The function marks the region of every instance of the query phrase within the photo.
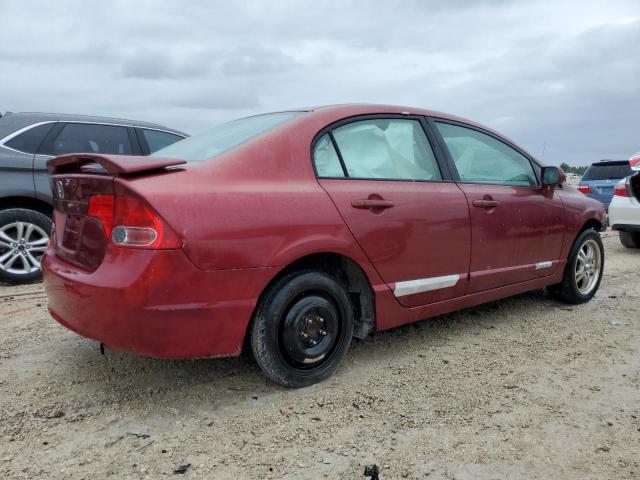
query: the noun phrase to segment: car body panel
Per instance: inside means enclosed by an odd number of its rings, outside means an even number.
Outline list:
[[[466,195],[470,205],[471,228],[473,237],[470,273],[469,293],[477,292],[553,274],[560,264],[562,243],[567,229],[562,201],[553,188],[507,186],[501,185],[461,184],[462,189]],[[488,199],[499,202],[499,206],[487,209],[473,206],[474,201]]]
[[[404,107],[372,105],[342,105],[314,109],[208,161],[179,166],[165,172],[155,171],[114,177],[114,187],[145,199],[165,222],[184,240],[181,248],[169,251],[131,251],[108,244],[103,262],[92,273],[59,259],[52,244],[43,263],[52,316],[69,328],[119,349],[160,357],[220,356],[238,354],[260,295],[289,266],[306,256],[327,253],[342,255],[359,266],[374,292],[377,331],[559,282],[571,245],[581,229],[590,224],[599,228],[604,222],[604,206],[587,198],[568,185],[527,190],[476,185],[467,188],[454,182],[400,182],[317,179],[313,168],[311,146],[318,133],[338,120],[372,114],[397,114],[430,115],[431,111]],[[350,203],[374,193],[393,199],[397,206],[380,213],[352,208]],[[505,203],[503,211],[468,213],[474,197],[488,194],[500,196]],[[413,294],[413,279],[437,288]],[[551,260],[544,272],[519,267]],[[479,126],[457,117],[437,113],[438,117]],[[479,227],[477,239],[468,226]],[[452,275],[459,275],[459,281],[450,286]],[[69,175],[61,173],[52,180],[63,180]]]
[[[412,307],[462,295],[466,292],[469,267],[471,234],[469,224],[469,211],[464,194],[454,182],[419,182],[321,179],[320,184],[328,193],[354,237],[382,278],[396,293],[398,301],[405,306]],[[393,207],[382,211],[354,208],[353,203],[373,196],[392,201]],[[418,287],[415,293],[408,289],[412,285]]]
[[[625,184],[629,196],[614,195],[609,208],[609,222],[613,230],[636,232],[640,231],[640,173],[636,173],[626,179]]]

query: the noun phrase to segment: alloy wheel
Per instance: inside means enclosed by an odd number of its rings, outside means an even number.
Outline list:
[[[17,221],[0,227],[0,270],[16,275],[26,275],[40,270],[41,266],[40,261],[48,245],[49,237],[47,233],[39,226],[28,222]]]
[[[600,277],[602,268],[602,256],[600,248],[597,242],[592,239],[587,239],[580,247],[576,258],[574,279],[577,290],[583,295],[588,295],[596,286]]]

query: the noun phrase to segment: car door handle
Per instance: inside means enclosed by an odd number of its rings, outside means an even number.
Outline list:
[[[388,200],[378,199],[365,199],[363,200],[355,200],[351,202],[352,207],[359,209],[367,209],[374,210],[385,209],[390,208],[394,206],[393,202]]]
[[[500,206],[500,202],[495,200],[481,199],[479,199],[472,202],[473,206],[481,208],[494,208]]]

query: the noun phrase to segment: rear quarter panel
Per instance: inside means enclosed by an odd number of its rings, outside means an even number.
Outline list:
[[[126,181],[127,186],[141,194],[184,239],[184,250],[193,263],[201,269],[231,269],[285,266],[306,255],[324,252],[338,253],[349,257],[362,267],[374,286],[383,283],[355,241],[328,195],[317,182],[311,163],[310,145],[314,136],[326,123],[321,119],[314,122],[304,122],[296,128],[279,128],[226,154],[209,161],[190,165],[178,172]]]

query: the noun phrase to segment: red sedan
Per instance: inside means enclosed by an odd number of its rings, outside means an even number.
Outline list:
[[[564,182],[564,173],[556,167],[545,167],[524,150],[490,129],[454,116],[413,108],[375,105],[347,105],[265,114],[229,122],[163,149],[153,158],[87,154],[61,156],[49,162],[55,201],[55,230],[42,264],[51,315],[67,328],[115,349],[161,358],[237,356],[246,342],[266,376],[285,386],[298,387],[313,384],[331,375],[346,354],[352,338],[546,286],[551,296],[570,303],[586,302],[595,294],[603,274],[604,253],[599,233],[605,223],[604,205],[583,195]]]

